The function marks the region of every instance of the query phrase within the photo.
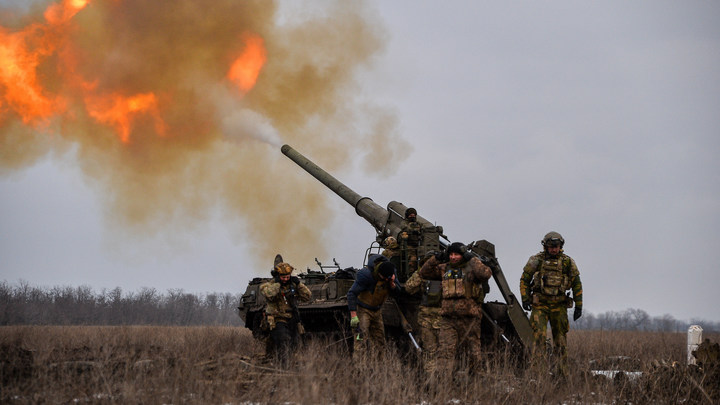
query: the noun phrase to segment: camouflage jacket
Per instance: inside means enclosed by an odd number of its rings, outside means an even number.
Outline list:
[[[454,266],[450,263],[441,263],[433,256],[427,261],[418,272],[420,277],[427,280],[442,280],[442,294],[441,313],[445,316],[481,316],[481,305],[484,298],[484,293],[482,285],[483,281],[488,280],[492,275],[492,270],[476,257],[466,261],[464,260]]]
[[[400,225],[401,230],[397,236],[397,240],[401,247],[405,247],[413,249],[417,248],[420,242],[421,236],[422,226],[419,222],[413,221],[403,220]]]
[[[407,281],[404,286],[405,292],[411,295],[415,295],[421,293],[423,284],[424,284],[424,280],[420,276],[419,271],[415,271]]]
[[[294,284],[292,281],[284,285],[274,280],[261,284],[260,291],[265,298],[267,302],[265,311],[268,316],[272,316],[279,318],[289,319],[293,317],[293,314],[298,301],[308,302],[311,298],[312,294],[308,287],[301,283]]]
[[[533,299],[533,303],[566,305],[565,291],[572,290],[575,307],[582,308],[582,285],[576,262],[562,251],[555,257],[549,256],[546,252],[542,251],[530,257],[523,269],[523,273],[520,280],[520,291],[522,301],[529,301]]]

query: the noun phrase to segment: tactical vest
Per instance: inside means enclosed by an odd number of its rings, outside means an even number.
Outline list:
[[[538,268],[534,276],[532,291],[548,297],[553,297],[564,296],[565,291],[570,288],[570,276],[565,269],[563,256],[559,256],[555,258],[546,258],[540,261]]]
[[[455,269],[451,268],[447,269],[443,275],[442,279],[443,293],[442,291],[441,315],[451,317],[477,317],[481,316],[481,304],[484,297],[482,286],[481,284],[471,283],[467,278],[467,274],[462,271],[468,267],[467,263],[460,268]]]
[[[378,281],[375,285],[372,291],[363,291],[358,294],[358,305],[364,308],[372,310],[378,310],[385,301],[390,291],[388,282],[384,281]]]
[[[467,263],[459,268],[451,268],[448,266],[442,278],[442,298],[445,299],[471,298],[478,302],[482,302],[484,298],[484,291],[481,284],[471,283],[467,278],[463,271],[463,270],[467,265]]]

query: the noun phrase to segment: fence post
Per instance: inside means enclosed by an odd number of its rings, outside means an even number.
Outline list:
[[[697,349],[702,341],[702,327],[698,325],[692,325],[688,328],[687,337],[687,365],[696,365],[696,360],[692,353],[693,351],[697,350]]]

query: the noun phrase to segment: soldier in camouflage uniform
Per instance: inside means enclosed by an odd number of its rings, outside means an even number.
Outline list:
[[[422,225],[417,222],[417,212],[415,208],[408,208],[404,215],[404,219],[400,225],[401,230],[397,237],[402,252],[403,264],[402,269],[399,273],[405,273],[406,277],[410,275],[418,269],[418,249],[421,239]]]
[[[423,369],[428,376],[432,375],[438,369],[436,364],[440,340],[440,334],[442,317],[440,313],[441,309],[442,291],[442,284],[440,280],[425,280],[420,276],[420,272],[416,271],[408,280],[405,285],[405,292],[412,296],[421,296],[417,319],[422,350]]]
[[[296,341],[302,326],[299,322],[299,313],[297,307],[297,301],[310,301],[312,294],[308,287],[301,283],[298,277],[290,276],[294,269],[289,263],[281,262],[276,265],[271,273],[273,277],[271,281],[261,284],[260,292],[265,298],[267,302],[265,310],[265,321],[270,334],[270,339],[274,346],[278,360],[283,367],[287,366],[292,345]]]
[[[582,314],[582,285],[578,269],[574,260],[563,252],[564,240],[558,232],[548,232],[543,239],[542,243],[544,250],[530,257],[524,268],[520,281],[520,290],[523,308],[531,312],[530,319],[531,325],[534,331],[534,360],[536,364],[545,364],[545,344],[547,336],[547,324],[550,323],[554,347],[554,351],[558,356],[557,372],[559,376],[567,376],[567,362],[566,335],[569,330],[567,309],[575,306],[573,318],[575,322]],[[564,293],[572,289],[572,298]]]
[[[442,297],[440,310],[441,318],[439,325],[439,343],[437,359],[438,370],[450,370],[454,359],[460,347],[466,347],[471,364],[478,365],[482,357],[481,346],[481,333],[482,305],[484,298],[483,282],[489,279],[492,275],[492,270],[469,252],[463,244],[457,242],[450,245],[447,249],[447,255],[439,253],[429,259],[419,271],[421,277],[426,280],[441,280],[442,290]]]

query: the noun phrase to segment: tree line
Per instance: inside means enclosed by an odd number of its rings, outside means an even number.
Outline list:
[[[135,292],[125,292],[119,287],[110,290],[106,289],[96,292],[88,286],[57,286],[49,288],[41,288],[22,281],[13,286],[4,281],[0,283],[0,325],[171,325],[180,326],[203,325],[220,325],[241,326],[242,322],[237,313],[237,307],[242,294],[220,293],[195,294],[179,289],[171,289],[162,294],[153,288],[143,288]]]
[[[582,317],[570,327],[573,328],[591,330],[619,330],[642,331],[654,331],[685,332],[690,325],[700,325],[705,331],[712,332],[720,332],[720,322],[716,322],[694,318],[689,321],[677,320],[672,315],[666,314],[659,316],[650,316],[645,310],[629,308],[623,311],[609,311],[595,315],[591,313],[584,313]]]
[[[193,294],[180,289],[171,289],[164,293],[146,287],[134,292],[125,292],[119,287],[110,290],[106,289],[96,292],[88,286],[58,286],[47,288],[32,286],[23,281],[13,286],[4,281],[0,285],[0,325],[173,325],[180,326],[203,325],[218,325],[243,326],[236,310],[242,294],[220,293]],[[653,317],[642,309],[627,309],[623,311],[610,311],[598,314],[587,312],[577,321],[573,323],[572,328],[592,330],[620,330],[685,332],[690,325],[697,324],[707,331],[720,332],[720,322],[693,319],[689,322],[676,319],[668,314]]]

